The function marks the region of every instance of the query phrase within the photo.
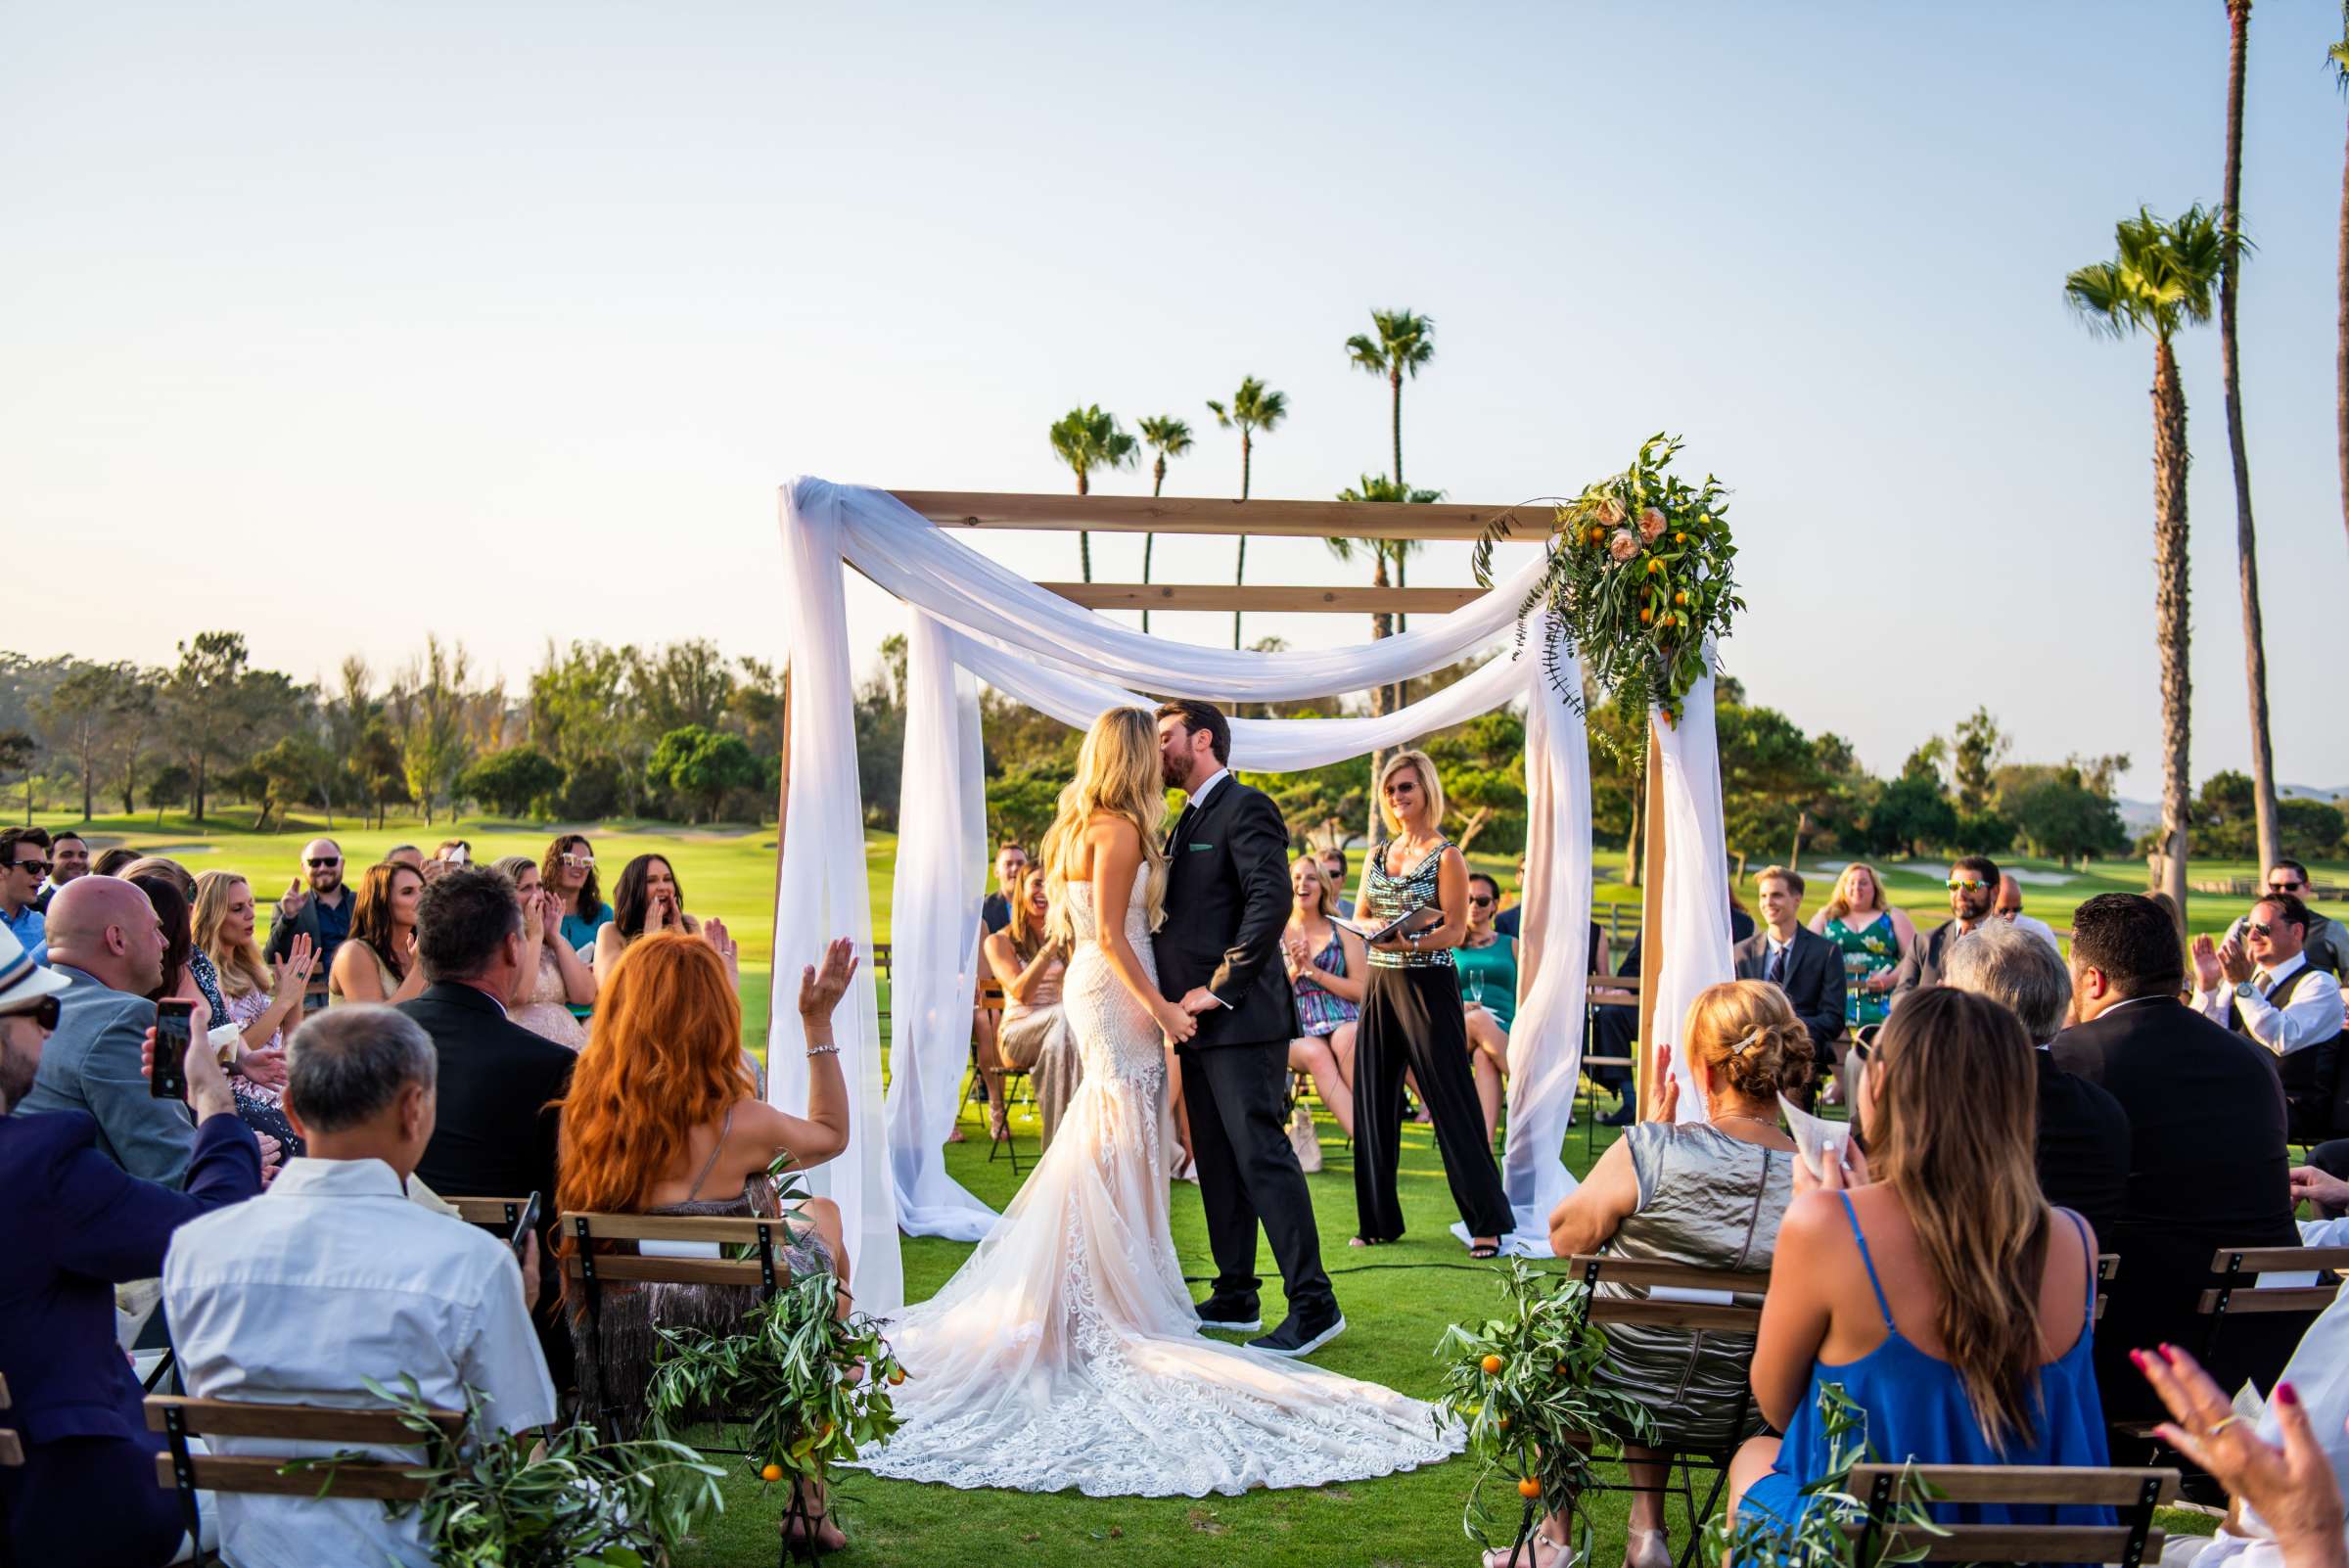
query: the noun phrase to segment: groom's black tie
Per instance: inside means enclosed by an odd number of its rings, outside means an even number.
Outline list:
[[[1186,800],[1186,804],[1170,832],[1163,846],[1164,853],[1171,857],[1174,854],[1196,810],[1196,806]]]

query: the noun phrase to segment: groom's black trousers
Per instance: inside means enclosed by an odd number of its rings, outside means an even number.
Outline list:
[[[1260,1220],[1281,1272],[1290,1310],[1334,1304],[1334,1292],[1322,1266],[1310,1190],[1287,1136],[1285,1116],[1288,1040],[1219,1044],[1204,1049],[1178,1048],[1177,1057],[1212,1253],[1217,1265],[1216,1295],[1240,1302],[1256,1302],[1260,1281],[1255,1269]]]

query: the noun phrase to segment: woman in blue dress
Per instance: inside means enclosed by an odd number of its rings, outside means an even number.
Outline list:
[[[2105,1465],[2108,1452],[2092,1357],[2096,1235],[2078,1215],[2049,1208],[2035,1171],[2036,1075],[2031,1039],[2012,1012],[1988,998],[1943,987],[1917,992],[1882,1029],[1865,1082],[1872,1157],[1844,1149],[1818,1180],[1798,1166],[1795,1198],[1781,1223],[1753,1363],[1752,1385],[1761,1413],[1786,1436],[1747,1441],[1730,1467],[1733,1518],[1792,1523],[1809,1504],[1801,1490],[1827,1472],[1828,1443],[1818,1400],[1822,1386],[1836,1383],[1865,1417],[1868,1458],[1932,1464]],[[2109,1509],[1998,1504],[1937,1506],[1945,1522],[2110,1524]]]

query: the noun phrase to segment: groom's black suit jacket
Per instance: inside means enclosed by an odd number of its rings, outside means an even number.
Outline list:
[[[1195,986],[1207,986],[1225,1005],[1206,1010],[1190,1045],[1197,1048],[1290,1039],[1297,1029],[1292,988],[1276,955],[1293,898],[1287,870],[1289,839],[1282,818],[1267,795],[1240,783],[1235,774],[1220,780],[1197,809],[1187,807],[1168,835],[1167,917],[1153,945],[1163,993],[1177,1000]]]

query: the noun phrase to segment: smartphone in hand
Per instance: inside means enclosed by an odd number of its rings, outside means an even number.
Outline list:
[[[194,1000],[184,998],[166,998],[157,1003],[156,1044],[150,1082],[150,1093],[153,1098],[187,1101],[189,1089],[183,1064],[191,1036]]]
[[[518,1215],[515,1226],[509,1237],[509,1243],[519,1262],[524,1258],[528,1238],[538,1228],[542,1208],[541,1193],[534,1189],[529,1196]]]

